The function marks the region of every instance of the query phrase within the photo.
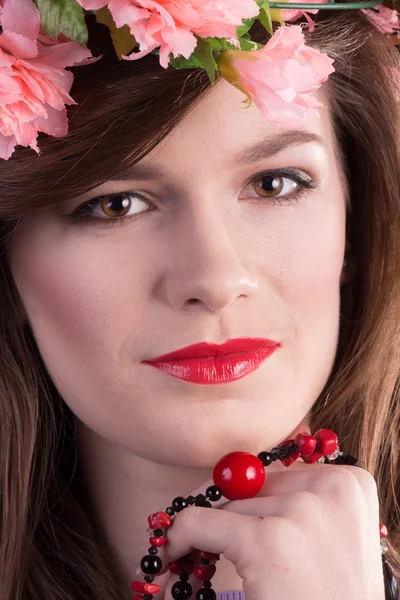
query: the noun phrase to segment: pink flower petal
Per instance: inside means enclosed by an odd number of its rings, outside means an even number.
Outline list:
[[[131,3],[130,1],[124,0],[109,0],[108,7],[118,28],[126,25],[131,26],[132,22],[134,24],[143,19],[145,20],[149,18],[149,11]]]
[[[98,10],[102,8],[108,4],[108,0],[77,0],[78,3],[86,10]]]
[[[194,36],[205,37],[217,37],[236,38],[237,34],[236,28],[242,24],[243,19],[258,15],[259,9],[255,0],[134,0],[109,0],[108,7],[118,27],[128,25],[131,33],[139,44],[140,53],[133,53],[129,56],[129,60],[135,60],[150,52],[156,47],[160,47],[160,63],[165,68],[169,63],[169,55],[189,57],[196,45]]]
[[[32,0],[5,0],[3,7],[1,21],[1,25],[3,29],[23,36],[32,40],[36,40],[39,33],[40,25],[40,13]]]
[[[362,11],[369,19],[373,23],[377,29],[383,33],[390,34],[398,34],[400,27],[400,18],[398,12],[387,7],[382,5],[378,5],[372,9],[363,9]]]
[[[0,158],[3,159],[8,160],[11,156],[15,150],[16,142],[15,136],[6,136],[0,133]]]
[[[315,113],[315,109],[323,107],[313,94],[334,70],[332,65],[333,60],[315,49],[305,45],[305,39],[300,26],[285,26],[278,29],[264,48],[255,51],[247,52],[233,50],[226,54],[230,57],[237,75],[231,82],[242,90],[245,90],[261,111],[269,120],[282,127],[304,127],[306,120],[307,112]],[[229,82],[228,72],[231,75],[231,70],[226,72],[223,69],[222,74],[226,73]]]
[[[305,15],[307,19],[306,13],[313,14],[317,14],[319,9],[304,9],[306,10],[300,9],[299,10],[293,9],[281,9],[281,15],[282,19],[286,22],[293,22]],[[321,3],[328,3],[328,0],[311,0],[306,2],[310,4]],[[295,3],[299,3],[304,0],[290,0]]]
[[[17,58],[32,58],[36,56],[38,52],[38,49],[36,40],[25,37],[19,34],[5,30],[0,35],[0,46],[11,54]]]
[[[35,121],[36,126],[39,131],[47,134],[57,138],[64,136],[68,133],[68,122],[66,110],[64,109],[60,111],[54,109],[50,106],[45,106],[48,114],[47,120],[39,116]]]
[[[38,152],[37,138],[39,131],[57,137],[67,134],[68,126],[65,105],[77,104],[69,94],[75,75],[65,67],[94,63],[102,57],[92,57],[89,49],[73,41],[64,41],[58,36],[57,40],[50,40],[41,33],[37,9],[31,0],[5,0],[4,9],[1,15],[3,29],[0,39],[0,157],[7,160],[13,152],[16,145],[28,146]]]
[[[89,48],[72,41],[62,43],[49,46],[46,46],[42,44],[39,46],[38,61],[46,64],[46,66],[54,67],[60,69],[71,66],[82,64],[82,61],[91,62],[96,62],[101,57],[92,57]],[[35,65],[35,60],[31,62]]]

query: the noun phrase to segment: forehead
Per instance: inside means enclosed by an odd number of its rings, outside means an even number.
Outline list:
[[[249,108],[243,102],[245,95],[221,78],[168,136],[141,161],[141,163],[158,163],[166,161],[173,155],[177,160],[185,162],[192,157],[199,158],[203,161],[211,160],[222,166],[242,162],[250,146],[256,147],[267,140],[275,140],[276,152],[288,145],[312,142],[313,138],[318,138],[328,147],[333,145],[333,138],[330,115],[326,95],[320,90],[316,97],[327,107],[318,111],[318,115],[309,116],[304,130],[280,128],[269,122],[253,102]],[[257,151],[252,158],[257,161]]]

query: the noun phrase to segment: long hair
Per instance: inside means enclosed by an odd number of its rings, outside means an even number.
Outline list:
[[[90,35],[89,44],[94,54],[104,54],[99,62],[74,69],[75,79],[71,94],[78,104],[69,108],[69,134],[60,139],[39,135],[40,157],[27,148],[18,148],[10,160],[1,162],[0,235],[0,553],[0,597],[5,600],[120,600],[122,586],[116,561],[81,492],[80,473],[74,438],[74,418],[50,379],[29,325],[21,323],[21,302],[7,260],[7,245],[22,218],[37,209],[83,194],[111,178],[152,150],[212,88],[202,70],[163,70],[153,54],[134,62],[117,60],[106,27],[94,24],[91,15],[88,20]],[[400,367],[400,188],[398,107],[393,75],[400,62],[396,50],[385,36],[375,31],[361,11],[319,11],[314,33],[308,35],[310,44],[335,58],[335,72],[326,85],[339,151],[349,191],[347,232],[356,264],[355,277],[342,287],[339,343],[334,368],[311,413],[312,430],[326,426],[336,431],[343,451],[356,455],[377,481],[382,519],[389,528],[391,545],[388,558],[398,576],[400,572],[400,522],[399,518],[400,470],[398,459],[398,437],[400,429],[399,371]],[[268,34],[256,25],[253,36],[266,43]]]

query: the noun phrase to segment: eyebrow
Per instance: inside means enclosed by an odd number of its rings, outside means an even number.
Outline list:
[[[310,143],[317,143],[325,148],[325,143],[322,137],[316,134],[299,130],[291,130],[282,132],[275,136],[262,140],[242,149],[235,154],[231,162],[233,167],[243,166],[272,157],[289,147]],[[128,167],[128,168],[110,179],[110,181],[149,180],[166,179],[167,173],[157,166],[148,164],[138,163]]]
[[[298,130],[291,130],[282,132],[275,136],[261,141],[241,150],[233,157],[232,166],[242,166],[271,157],[279,153],[289,147],[310,143],[317,143],[325,147],[325,143],[322,137],[314,133]]]

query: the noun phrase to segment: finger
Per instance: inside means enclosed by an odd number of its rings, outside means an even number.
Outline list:
[[[324,464],[303,465],[296,469],[288,468],[286,472],[266,474],[264,486],[256,497],[281,496],[306,490],[313,493],[329,502],[346,502],[346,498],[353,498],[355,502],[365,502],[372,511],[376,511],[378,499],[376,482],[369,472],[358,467],[344,465]]]

